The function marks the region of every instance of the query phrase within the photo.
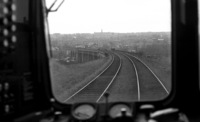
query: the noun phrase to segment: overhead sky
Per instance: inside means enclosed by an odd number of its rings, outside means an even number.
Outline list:
[[[105,32],[118,32],[122,33],[129,32],[150,32],[171,31],[171,5],[170,0],[65,0],[65,1],[58,11],[54,13],[50,13],[48,17],[50,30],[50,33],[88,33],[99,32],[102,30]],[[54,0],[46,0],[48,8],[52,4]]]

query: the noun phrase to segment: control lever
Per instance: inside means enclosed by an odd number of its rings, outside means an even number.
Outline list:
[[[106,122],[110,120],[110,118],[108,112],[109,111],[108,108],[108,103],[109,93],[107,91],[104,95],[105,99],[105,115],[103,115],[103,119],[102,122]]]
[[[108,115],[108,99],[110,94],[107,92],[104,94],[105,100],[105,111],[107,117]]]

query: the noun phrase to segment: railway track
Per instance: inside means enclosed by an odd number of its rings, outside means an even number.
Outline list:
[[[109,87],[110,87],[117,76],[120,70],[121,66],[121,59],[118,55],[114,54],[113,53],[113,58],[112,62],[108,65],[108,67],[92,80],[87,84],[79,90],[72,95],[63,101],[66,102],[99,102],[102,97]]]
[[[122,52],[120,52],[121,54],[125,56],[131,61],[134,68],[136,74],[138,94],[138,101],[142,101],[157,100],[165,98],[169,93],[169,92],[160,79],[156,75],[143,61],[136,57],[130,54]]]
[[[118,99],[120,97],[125,96],[129,97],[134,94],[134,97],[130,97],[135,101],[143,101],[158,100],[166,97],[169,93],[169,92],[162,82],[150,68],[142,61],[138,58],[128,53],[116,51],[114,55],[113,53],[113,58],[111,63],[107,66],[108,67],[87,84],[65,100],[64,102],[99,102],[103,100],[102,97],[106,91],[110,92],[111,93],[111,99],[113,98]],[[121,77],[127,77],[122,75],[124,75],[128,72],[130,72],[131,69],[131,74],[129,73],[129,81],[125,80]],[[126,88],[128,88],[130,92],[131,93],[128,92],[124,93],[124,92],[119,93],[119,87],[121,90],[125,90],[127,91]],[[126,66],[124,69],[122,65]],[[125,64],[121,62],[126,62],[126,64]],[[113,94],[115,94],[114,97],[112,97]],[[124,58],[120,58],[122,57],[122,54]],[[130,78],[130,74],[131,76],[133,78]],[[123,88],[120,87],[123,85]],[[127,94],[131,94],[132,95],[127,95]],[[130,100],[130,98],[127,99]],[[124,73],[122,72],[125,71]]]
[[[135,72],[136,79],[137,85],[137,89],[138,101],[140,101],[140,86],[138,74],[136,66],[134,62],[133,63],[133,59],[132,61],[131,58],[125,54],[122,54],[127,58],[129,58],[127,59],[131,62]]]

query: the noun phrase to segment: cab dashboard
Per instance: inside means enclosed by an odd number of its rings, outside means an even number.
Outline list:
[[[197,0],[183,0],[171,1],[172,10],[172,90],[168,97],[162,100],[158,101],[126,102],[109,102],[109,94],[105,93],[105,101],[99,103],[85,102],[69,104],[62,103],[56,100],[54,97],[51,89],[49,68],[48,61],[51,54],[48,48],[50,44],[49,41],[48,23],[47,16],[52,10],[46,8],[44,0],[25,1],[25,0],[4,0],[0,2],[1,13],[3,13],[0,17],[0,85],[0,121],[4,122],[65,122],[88,121],[92,122],[101,121],[99,122],[109,121],[113,122],[117,121],[146,122],[154,121],[159,122],[196,122],[200,121],[200,105],[199,76],[199,49],[198,16],[198,11]],[[17,12],[16,12],[19,7],[24,8]]]

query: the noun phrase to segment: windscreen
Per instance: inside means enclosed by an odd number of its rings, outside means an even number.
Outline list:
[[[109,93],[108,98],[109,102],[123,101],[127,102],[134,101],[155,101],[163,99],[167,97],[171,90],[171,8],[171,4],[170,0],[66,0],[57,12],[49,13],[48,17],[51,41],[51,49],[52,57],[50,58],[51,82],[54,95],[60,102],[68,103],[83,102],[105,102],[105,93]],[[47,9],[51,6],[54,0],[47,0]],[[59,0],[55,5],[59,6]]]

